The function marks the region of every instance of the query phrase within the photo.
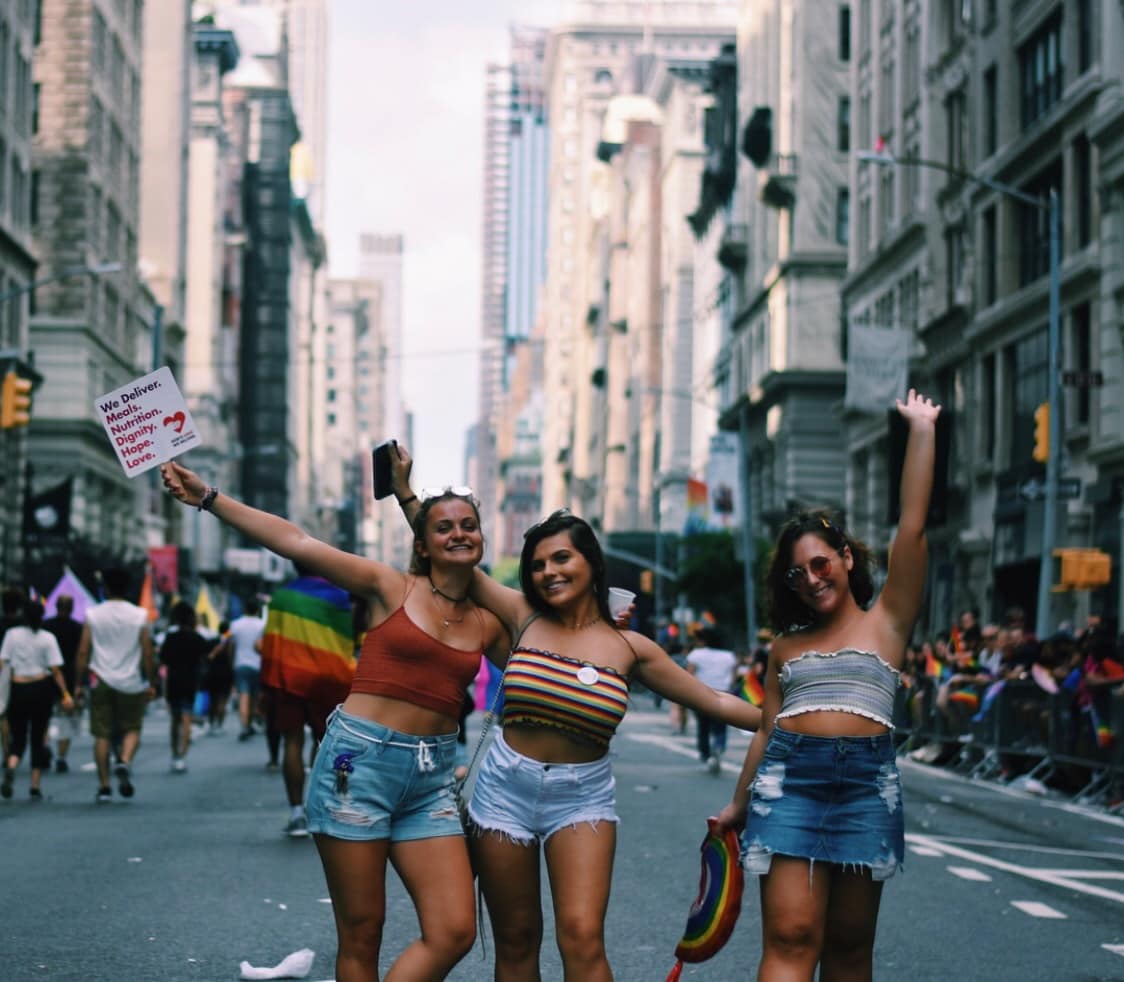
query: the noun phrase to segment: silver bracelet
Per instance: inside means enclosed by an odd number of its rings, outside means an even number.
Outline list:
[[[212,487],[207,488],[199,503],[198,508],[199,511],[210,511],[219,492],[217,487]]]

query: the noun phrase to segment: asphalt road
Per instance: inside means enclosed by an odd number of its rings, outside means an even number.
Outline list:
[[[309,980],[332,979],[335,937],[323,876],[311,841],[286,839],[281,832],[286,816],[280,775],[266,772],[264,741],[238,743],[232,734],[197,739],[186,774],[170,773],[165,710],[154,705],[146,722],[145,741],[135,765],[136,798],[97,806],[92,769],[88,736],[71,751],[72,773],[45,778],[46,801],[33,804],[27,797],[26,768],[18,775],[15,798],[0,804],[0,980],[215,981],[238,979],[240,960],[267,966],[306,946],[317,953]],[[1124,979],[1124,820],[1004,788],[967,781],[909,761],[904,764],[908,847],[905,873],[892,879],[884,892],[876,954],[876,979],[921,982],[960,979],[1078,982]],[[698,882],[698,849],[707,817],[726,802],[747,740],[734,735],[721,776],[707,775],[695,757],[692,738],[671,733],[666,717],[641,696],[615,741],[618,806],[622,819],[607,941],[616,978],[625,982],[664,982]],[[755,977],[760,925],[755,884],[749,881],[739,925],[727,947],[708,963],[685,966],[684,980],[737,980]],[[383,969],[417,930],[410,902],[391,873]],[[482,982],[492,976],[491,948],[478,944],[449,978],[463,982]],[[547,908],[548,925],[542,960],[544,980],[561,979]]]

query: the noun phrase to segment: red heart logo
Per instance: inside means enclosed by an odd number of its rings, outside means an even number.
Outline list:
[[[170,425],[174,426],[177,433],[181,433],[186,421],[186,417],[184,412],[181,411],[172,416],[165,417],[162,424],[166,427]]]

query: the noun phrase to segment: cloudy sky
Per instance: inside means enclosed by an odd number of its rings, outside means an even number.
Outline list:
[[[561,6],[559,0],[432,0],[423,3],[398,0],[334,0],[330,5],[328,152],[326,218],[332,275],[351,276],[358,272],[358,242],[361,232],[402,233],[405,237],[403,377],[407,404],[415,415],[415,486],[455,483],[463,479],[464,431],[476,415],[480,308],[482,153],[485,64],[505,60],[509,24],[557,24]]]

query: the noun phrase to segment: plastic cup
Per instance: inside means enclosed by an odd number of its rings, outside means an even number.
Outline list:
[[[610,587],[608,600],[610,612],[614,618],[618,618],[634,601],[636,594],[633,592],[622,588]]]

